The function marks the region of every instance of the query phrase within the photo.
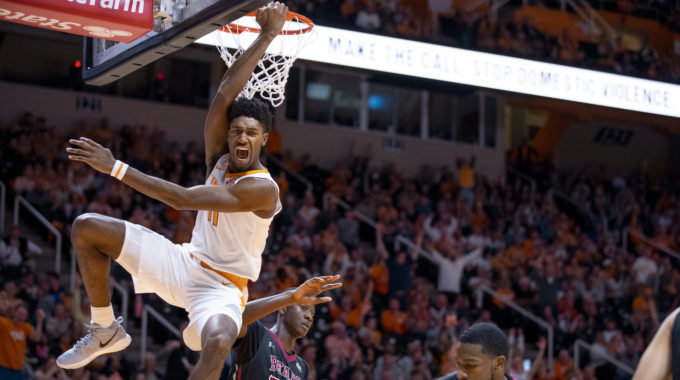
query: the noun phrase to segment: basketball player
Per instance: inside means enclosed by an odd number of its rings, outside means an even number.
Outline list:
[[[456,351],[458,371],[440,378],[439,380],[514,380],[513,377],[505,372],[505,365],[509,352],[508,338],[503,331],[495,325],[491,323],[478,323],[473,325],[461,334]]]
[[[187,309],[191,323],[183,332],[184,340],[189,348],[203,352],[189,379],[217,379],[226,357],[241,328],[242,314],[247,298],[247,282],[258,279],[262,253],[272,218],[281,210],[277,185],[259,160],[271,126],[272,116],[268,106],[261,101],[236,98],[270,43],[283,27],[288,8],[277,2],[261,8],[255,18],[263,30],[255,41],[225,73],[209,111],[204,130],[206,160],[208,175],[205,185],[186,188],[142,173],[114,159],[110,150],[87,138],[69,140],[75,146],[67,148],[69,159],[86,163],[98,171],[112,175],[138,191],[179,210],[198,210],[197,219],[190,244],[177,245],[144,227],[101,215],[87,214],[78,217],[72,227],[72,240],[85,286],[92,305],[92,321],[88,334],[58,358],[57,362],[63,369],[81,368],[99,355],[122,350],[130,344],[130,337],[121,326],[122,318],[115,319],[108,294],[107,283],[110,265],[109,258],[113,258],[132,275],[137,293],[154,292],[169,303]]]
[[[308,280],[296,289],[290,289],[278,295],[249,302],[244,313],[244,325],[222,371],[221,380],[236,378],[240,380],[278,379],[295,380],[306,380],[308,376],[308,364],[293,352],[295,341],[305,336],[313,322],[315,311],[315,304],[331,301],[330,297],[314,298],[319,293],[340,287],[341,283],[331,284],[341,276],[327,276]],[[263,323],[256,320],[278,310],[276,324],[270,329],[266,328]],[[299,296],[294,299],[294,294],[305,294],[306,297]]]
[[[680,380],[680,308],[677,308],[666,318],[659,328],[652,341],[645,351],[639,363],[634,375],[633,380]]]

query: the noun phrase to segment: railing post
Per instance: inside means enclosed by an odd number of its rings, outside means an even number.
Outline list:
[[[140,359],[140,363],[143,363],[146,352],[148,327],[148,313],[147,306],[144,304],[143,308],[141,320],[141,344],[140,351],[141,355]]]
[[[118,291],[121,295],[121,306],[122,310],[121,313],[123,317],[125,323],[127,322],[128,308],[129,302],[128,304],[129,296],[126,287],[117,282],[114,282],[114,289]]]
[[[15,199],[14,204],[14,208],[13,223],[15,226],[19,224],[19,202],[21,198],[21,196],[16,196]]]
[[[73,249],[71,249],[70,270],[70,288],[72,292],[75,290],[75,286],[76,266],[77,268],[75,253]]]
[[[548,331],[548,368],[552,369],[553,367],[554,353],[554,332],[553,328],[549,328]]]
[[[578,340],[574,345],[574,360],[575,366],[578,370],[579,369],[581,368],[580,363],[580,346]]]
[[[5,221],[6,201],[6,186],[4,182],[0,181],[0,234],[4,236],[5,230]]]
[[[56,247],[55,270],[56,272],[60,274],[61,273],[60,268],[61,270],[62,242],[62,236],[60,232],[59,234],[55,234]]]

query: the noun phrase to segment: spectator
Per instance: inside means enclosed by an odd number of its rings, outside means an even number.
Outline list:
[[[9,235],[0,241],[0,264],[3,269],[4,278],[17,279],[20,277],[22,263],[24,263],[30,255],[38,255],[42,253],[42,249],[35,243],[21,236],[21,229],[17,226],[13,226],[10,231]]]
[[[45,314],[41,309],[37,309],[35,314],[36,320],[36,328],[27,323],[28,317],[28,312],[27,307],[23,304],[18,304],[12,309],[11,319],[0,315],[0,378],[10,380],[20,380],[24,378],[22,371],[26,355],[27,340],[38,341],[42,335],[43,325]]]
[[[376,4],[371,0],[366,3],[365,8],[358,11],[356,18],[356,26],[362,29],[369,31],[374,31],[380,29],[381,25],[381,20],[380,16],[376,10]]]
[[[382,312],[381,321],[383,328],[383,332],[388,335],[391,334],[403,335],[406,331],[406,313],[400,311],[400,307],[399,298],[394,297],[389,300],[389,309]]]
[[[447,254],[445,256],[435,250],[433,245],[428,245],[428,251],[432,254],[434,261],[439,267],[438,285],[437,290],[448,294],[450,300],[461,292],[461,282],[463,278],[463,272],[466,266],[481,257],[483,250],[480,248],[466,255],[463,255],[459,246],[451,246],[447,247]]]
[[[147,352],[144,357],[143,368],[142,372],[147,380],[164,380],[165,377],[156,369],[156,355],[150,352]]]

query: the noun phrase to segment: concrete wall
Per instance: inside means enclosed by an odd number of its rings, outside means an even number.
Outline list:
[[[378,132],[363,132],[356,129],[309,124],[302,125],[286,120],[280,107],[276,117],[284,148],[297,154],[308,153],[323,167],[332,167],[336,161],[351,153],[372,155],[372,164],[377,167],[393,161],[408,176],[415,175],[424,163],[436,167],[444,165],[455,167],[456,158],[476,156],[478,173],[495,178],[504,175],[505,155],[500,149],[493,149],[434,140],[427,141],[416,138],[390,135]],[[44,116],[49,124],[68,132],[77,121],[84,120],[95,122],[106,116],[115,128],[125,124],[143,124],[162,127],[174,139],[203,141],[203,125],[208,109],[167,104],[102,95],[0,82],[0,126],[18,119],[24,111],[29,110],[36,116]],[[87,105],[83,108],[83,99]]]
[[[288,121],[279,121],[279,127],[284,150],[308,153],[315,162],[325,167],[332,166],[334,162],[352,153],[372,156],[371,165],[377,167],[393,161],[406,177],[416,175],[425,163],[435,168],[446,165],[454,169],[457,158],[469,158],[473,153],[476,157],[476,168],[478,173],[491,178],[500,178],[504,176],[505,164],[505,153],[501,150],[434,140],[422,140],[418,138],[391,135],[380,132],[364,132],[357,129],[317,125],[301,124]]]
[[[577,167],[582,167],[586,165],[604,165],[613,169],[624,171],[629,171],[633,169],[639,169],[650,173],[659,174],[666,173],[669,161],[670,138],[666,135],[649,128],[608,122],[593,122],[589,123],[575,122],[565,131],[555,153],[555,162],[557,166],[562,168]],[[613,144],[603,144],[595,141],[597,135],[604,126],[632,132],[630,139],[625,146]]]
[[[149,126],[159,126],[168,131],[168,135],[177,139],[203,141],[203,127],[207,110],[200,108],[129,99],[119,97],[23,85],[5,82],[0,82],[0,126],[16,120],[25,111],[30,111],[36,116],[44,116],[49,124],[68,132],[77,121],[84,120],[95,122],[106,116],[115,128],[125,124],[145,124]]]

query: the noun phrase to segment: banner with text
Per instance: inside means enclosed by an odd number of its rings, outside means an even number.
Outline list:
[[[548,63],[450,47],[320,26],[315,26],[316,38],[300,52],[299,59],[450,82],[520,93],[669,116],[680,117],[680,86],[666,83]],[[222,32],[215,32],[197,40],[198,43],[214,45],[221,40],[230,47],[236,47],[231,36]],[[278,36],[270,46],[269,53],[293,54],[285,49],[289,45],[276,40],[289,37]],[[247,42],[241,35],[241,43],[246,47],[254,38],[254,34]]]

